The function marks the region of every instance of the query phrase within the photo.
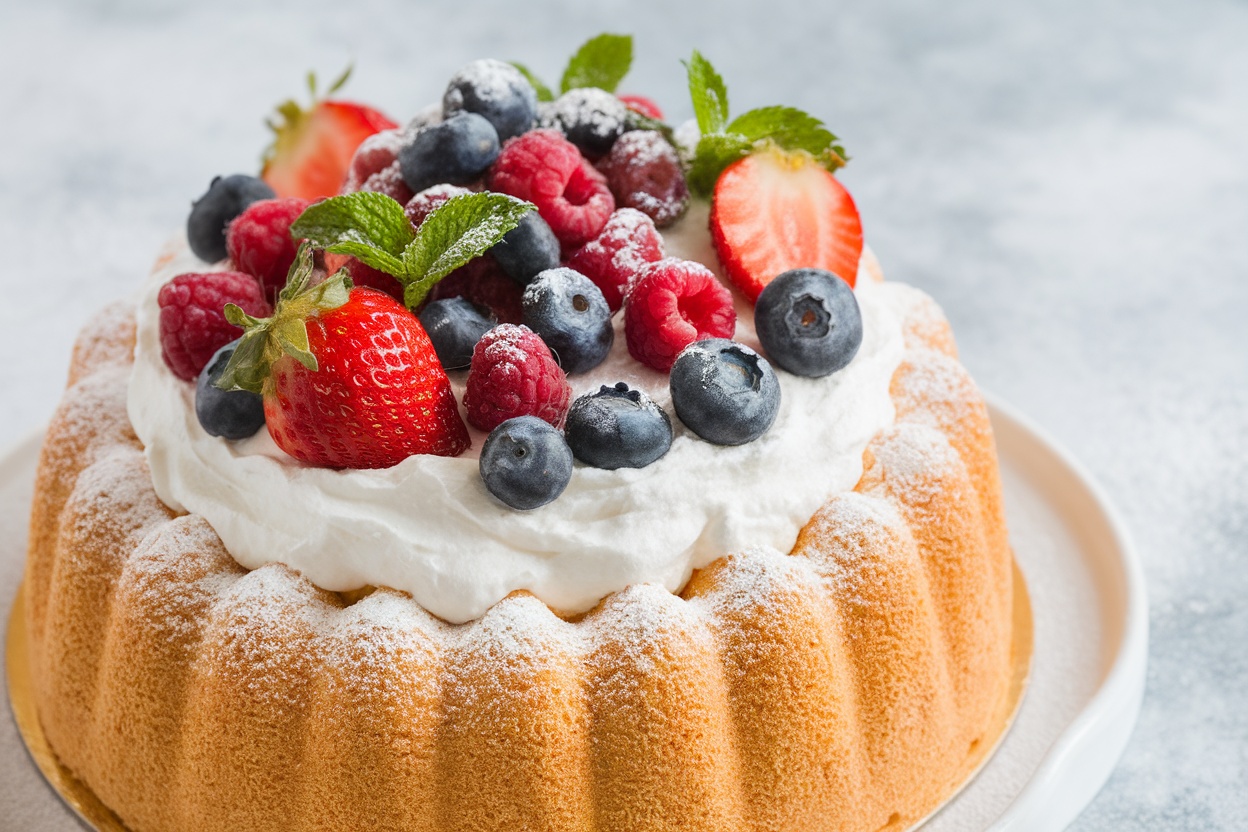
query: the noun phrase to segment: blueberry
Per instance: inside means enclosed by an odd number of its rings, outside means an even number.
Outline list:
[[[194,202],[187,220],[187,237],[192,252],[203,261],[216,262],[226,258],[227,252],[225,238],[227,225],[254,202],[275,197],[273,189],[261,179],[247,175],[237,174],[224,177],[215,177],[206,192]]]
[[[446,183],[460,185],[471,183],[480,177],[498,157],[500,147],[498,135],[493,126],[483,117],[473,113],[459,112],[443,121],[420,128],[413,135],[412,140],[399,151],[399,162],[403,178],[412,191],[418,193],[433,185]]]
[[[453,370],[467,368],[471,363],[474,348],[481,337],[497,323],[492,314],[485,313],[465,298],[456,297],[432,301],[419,313],[418,318],[432,341],[436,353],[444,369]]]
[[[559,431],[538,417],[526,415],[508,419],[492,430],[483,445],[479,462],[480,474],[488,490],[509,507],[523,510],[535,509],[556,499],[566,488],[573,470],[573,454]]]
[[[809,377],[822,377],[838,371],[850,363],[861,345],[863,334],[861,313],[854,293],[847,283],[832,272],[813,268],[801,268],[783,272],[764,288],[756,301],[755,322],[758,336],[765,352],[776,365],[794,374]]]
[[[459,71],[453,76],[443,97],[443,111],[446,116],[462,111],[479,114],[492,123],[501,142],[527,131],[534,127],[537,111],[537,97],[534,89],[527,79],[512,65],[498,60],[482,59],[473,62]]]
[[[195,400],[195,411],[200,424],[209,435],[238,441],[252,436],[265,424],[263,398],[258,394],[242,390],[226,391],[219,388],[215,385],[225,369],[239,342],[236,340],[218,350],[201,372],[197,380]]]
[[[560,266],[560,244],[550,227],[537,211],[529,211],[521,220],[518,226],[504,236],[502,240],[490,249],[497,262],[510,277],[521,285],[527,285],[538,273]]]
[[[601,291],[589,278],[569,268],[561,267],[546,270],[538,274],[525,290],[522,299],[523,323],[539,335],[554,353],[564,371],[569,375],[586,371],[598,366],[608,355],[614,340],[611,311]]]
[[[617,139],[627,130],[629,119],[629,112],[626,106],[612,94],[598,88],[578,88],[565,93],[542,112],[542,126],[560,130],[570,142],[577,146],[587,159],[596,160],[609,152]]]
[[[669,449],[672,441],[672,425],[667,413],[642,391],[631,389],[621,381],[613,387],[602,386],[599,392],[583,395],[574,401],[566,417],[565,435],[576,459],[594,467],[612,470],[620,468],[643,468],[661,458]]]
[[[681,352],[671,369],[670,387],[674,408],[681,421],[703,439],[719,445],[739,445],[753,441],[766,432],[774,422],[779,409],[781,393],[777,376],[768,361],[747,346],[725,339],[714,338],[695,342]]]

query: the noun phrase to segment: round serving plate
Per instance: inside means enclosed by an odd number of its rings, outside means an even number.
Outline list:
[[[1147,646],[1147,610],[1142,573],[1123,527],[1104,496],[1075,460],[1010,407],[988,398],[1001,462],[1007,516],[1015,558],[1016,614],[1013,685],[998,741],[968,763],[967,779],[960,791],[917,827],[926,832],[978,830],[1059,830],[1073,820],[1104,784],[1122,752],[1137,717],[1143,691]],[[16,732],[0,731],[0,769],[25,766],[24,783],[34,766],[52,790],[28,786],[27,801],[64,802],[62,811],[44,811],[29,832],[62,832],[77,828],[79,819],[97,830],[125,830],[115,816],[58,762],[45,741],[34,708],[19,591],[8,617],[6,672]],[[26,540],[25,525],[40,438],[36,435],[0,460],[0,575],[20,575]]]

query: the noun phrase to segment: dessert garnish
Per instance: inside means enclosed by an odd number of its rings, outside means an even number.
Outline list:
[[[199,259],[211,263],[225,259],[227,255],[226,242],[226,227],[250,204],[259,200],[272,198],[277,195],[269,185],[259,178],[243,174],[214,177],[207,191],[194,203],[188,216],[186,229],[188,243],[191,250]]]
[[[442,366],[448,371],[466,368],[470,365],[474,348],[481,337],[498,323],[494,315],[461,295],[429,302],[419,311],[418,318],[431,340]]]
[[[345,85],[352,72],[349,68],[327,88],[324,98],[318,91],[316,75],[311,73],[306,77],[312,102],[306,109],[293,100],[288,100],[277,107],[279,118],[268,123],[275,135],[273,143],[266,152],[261,176],[280,197],[295,197],[312,200],[338,193],[356,150],[365,139],[380,131],[395,129],[397,124],[374,108],[348,101],[328,99]]]
[[[776,374],[767,360],[745,345],[722,338],[710,338],[693,343],[680,354],[671,369],[670,388],[673,405],[680,420],[704,440],[721,445],[739,445],[751,442],[763,435],[775,421],[780,406],[781,390]]]
[[[736,316],[731,293],[706,266],[699,263],[673,258],[666,258],[642,268],[633,285],[625,309],[625,332],[629,353],[636,360],[657,371],[668,372],[681,351],[694,342],[706,338],[731,338],[735,330]]]
[[[586,372],[601,364],[610,352],[614,341],[611,310],[598,287],[587,277],[569,268],[561,267],[542,271],[526,288],[522,300],[523,322],[543,339],[550,348],[564,372],[570,375]]]
[[[310,203],[306,200],[295,196],[255,201],[230,223],[226,236],[227,251],[234,266],[259,281],[268,299],[272,302],[284,286],[295,258],[298,241],[290,233],[291,226]]]
[[[183,380],[194,380],[209,361],[220,348],[239,337],[240,330],[225,318],[225,304],[235,304],[251,315],[259,317],[267,316],[271,309],[257,281],[250,275],[233,271],[204,273],[188,273],[177,276],[161,287],[158,297],[161,351],[165,363],[173,374]]]
[[[623,381],[611,386],[602,385],[598,392],[586,394],[576,399],[569,410],[565,426],[565,437],[577,460],[593,467],[611,470],[622,468],[644,468],[662,457],[670,448],[673,437],[672,425],[668,414],[642,390],[632,389]]]
[[[479,461],[479,472],[487,490],[505,504],[519,510],[532,510],[553,501],[566,489],[573,471],[573,455],[562,435],[557,429],[538,417],[525,415],[511,418],[497,426],[485,440]]]
[[[633,208],[621,208],[613,213],[598,236],[577,250],[568,260],[567,265],[591,279],[599,288],[613,313],[623,307],[624,297],[633,281],[648,263],[656,262],[664,257],[664,243],[650,217]]]
[[[571,399],[571,386],[547,345],[537,334],[524,325],[502,324],[487,332],[477,343],[473,354],[463,402],[469,423],[477,429],[488,432],[507,420],[519,416],[535,416],[558,428],[562,428]]]
[[[236,339],[218,350],[199,374],[196,385],[195,398],[196,415],[200,425],[210,435],[229,440],[242,440],[255,435],[265,424],[263,396],[246,390],[223,390],[217,385],[238,343]]]
[[[831,272],[818,269],[794,269],[778,276],[762,290],[755,307],[755,327],[763,349],[775,364],[793,374],[808,377],[823,377],[846,367],[857,353],[863,338],[863,323],[857,299],[847,283]]]

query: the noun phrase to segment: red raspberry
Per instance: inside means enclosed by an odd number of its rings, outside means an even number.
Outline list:
[[[522,300],[524,288],[506,275],[491,256],[486,255],[475,259],[445,277],[431,289],[427,299],[432,300],[461,296],[478,305],[488,307],[500,323],[520,323],[522,319]]]
[[[568,266],[590,278],[601,290],[612,312],[619,311],[631,281],[648,264],[662,259],[664,255],[663,241],[651,219],[643,213],[631,208],[623,208],[613,213],[599,236],[574,253],[567,262]]]
[[[603,173],[618,205],[638,209],[652,218],[657,226],[665,227],[673,223],[684,213],[689,201],[689,192],[679,158],[674,148],[657,131],[632,131],[620,137],[607,155],[597,165]]]
[[[288,272],[295,259],[298,243],[290,237],[289,227],[310,203],[299,197],[255,201],[229,225],[227,232],[227,251],[235,267],[259,280],[267,298],[272,302],[286,283]]]
[[[502,324],[490,330],[478,342],[474,350],[464,398],[468,422],[478,429],[488,432],[506,420],[521,415],[536,416],[561,429],[571,400],[571,387],[544,341],[528,327],[508,324]]]
[[[345,194],[367,189],[362,187],[365,181],[395,164],[404,139],[404,132],[401,128],[381,131],[366,138],[357,148],[352,158],[340,192]]]
[[[696,262],[668,258],[646,266],[634,282],[625,311],[625,332],[629,352],[636,360],[658,371],[669,372],[678,354],[692,342],[708,338],[733,338],[736,316],[731,293],[708,268]]]
[[[164,361],[176,376],[185,380],[194,380],[212,357],[219,349],[242,335],[242,330],[225,320],[224,308],[227,303],[234,303],[254,317],[268,317],[272,311],[256,279],[242,272],[220,272],[216,273],[190,273],[176,276],[162,287],[158,295],[160,337]]]
[[[439,184],[426,189],[414,195],[405,205],[405,213],[414,228],[418,228],[432,212],[453,197],[473,193],[469,189],[449,184]]]
[[[647,97],[639,95],[627,94],[617,96],[620,101],[626,105],[629,109],[655,120],[661,121],[665,118],[661,109],[654,101]]]
[[[536,129],[507,141],[490,173],[489,188],[533,203],[566,250],[578,247],[595,238],[601,231],[616,205],[604,178],[581,154],[579,150],[555,129]]]
[[[403,178],[399,164],[395,163],[380,171],[369,176],[360,186],[358,190],[376,192],[389,196],[401,205],[406,203],[414,194]]]
[[[402,303],[404,294],[403,287],[395,277],[383,271],[374,268],[351,256],[325,252],[324,257],[325,272],[331,275],[345,267],[354,285],[374,289],[381,291]]]

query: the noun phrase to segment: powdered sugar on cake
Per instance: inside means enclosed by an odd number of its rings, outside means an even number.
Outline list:
[[[495,502],[480,481],[477,456],[485,435],[472,431],[473,448],[458,458],[415,456],[388,470],[341,471],[303,466],[281,453],[264,430],[248,441],[231,443],[206,435],[195,418],[192,387],[171,375],[161,360],[156,293],[171,276],[204,267],[180,242],[175,257],[154,272],[138,312],[138,343],[128,402],[130,418],[145,447],[156,492],[168,506],[204,516],[239,563],[251,570],[275,561],[288,565],[325,590],[345,591],[372,584],[409,592],[426,609],[452,623],[473,620],[510,593],[524,588],[560,612],[586,611],[609,593],[643,582],[678,591],[696,568],[753,545],[791,550],[799,530],[831,494],[852,489],[861,475],[863,448],[895,418],[888,385],[904,353],[901,321],[909,300],[902,287],[878,283],[862,271],[856,292],[864,320],[864,342],[852,364],[831,378],[808,379],[782,374],[782,409],[771,431],[749,446],[721,447],[702,441],[674,419],[675,435],[669,454],[647,468],[610,471],[578,466],[560,500],[531,512],[519,512]],[[621,381],[643,390],[671,414],[667,377],[634,361],[623,348],[622,316],[617,316],[617,349],[594,371],[570,378],[576,396]],[[704,203],[694,203],[685,217],[664,234],[667,254],[717,267]],[[749,304],[739,299],[736,339],[758,350]],[[457,399],[462,400],[464,375],[452,374]]]

